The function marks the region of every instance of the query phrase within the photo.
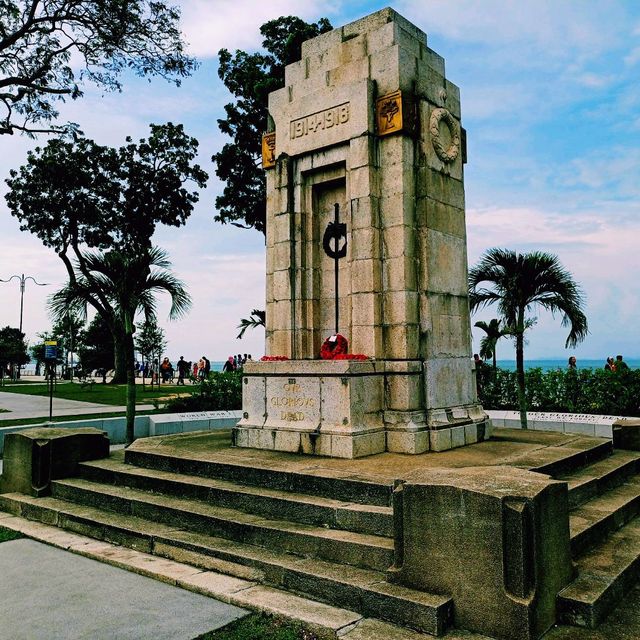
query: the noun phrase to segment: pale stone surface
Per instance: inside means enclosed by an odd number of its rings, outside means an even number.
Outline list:
[[[322,250],[323,235],[339,204],[341,221],[346,225],[346,255],[339,261],[339,330],[349,341],[351,352],[362,353],[379,361],[425,362],[419,380],[384,377],[363,387],[352,378],[343,387],[327,381],[315,411],[281,411],[278,417],[268,405],[273,392],[265,392],[266,411],[261,411],[261,392],[245,388],[244,417],[235,441],[240,446],[259,446],[286,451],[323,452],[364,450],[345,445],[339,430],[345,426],[357,433],[387,429],[394,434],[385,445],[399,451],[443,450],[481,440],[478,429],[465,429],[463,422],[486,426],[486,417],[477,402],[471,357],[471,340],[466,281],[467,267],[459,91],[445,76],[444,59],[427,47],[426,34],[390,8],[382,10],[302,44],[302,60],[285,69],[285,87],[270,94],[269,109],[276,133],[276,167],[267,170],[267,353],[297,360],[317,358],[324,339],[334,331],[335,264]],[[403,129],[394,135],[378,135],[375,99],[401,90]],[[432,436],[417,432],[444,426],[456,430]],[[277,369],[283,375],[303,372],[297,363]],[[367,446],[379,447],[378,435]],[[422,416],[416,423],[411,415],[417,411]],[[359,401],[373,401],[359,410]],[[267,422],[260,422],[260,413],[267,413]],[[307,435],[317,429],[320,436]]]

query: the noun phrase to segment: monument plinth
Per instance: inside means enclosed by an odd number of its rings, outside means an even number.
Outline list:
[[[463,181],[464,133],[460,126],[459,90],[444,77],[444,60],[428,47],[426,35],[391,9],[386,9],[303,43],[301,60],[286,67],[285,87],[272,93],[269,100],[270,126],[263,145],[267,186],[267,258],[266,353],[289,361],[253,363],[246,367],[243,401],[244,417],[234,431],[236,445],[354,458],[387,450],[408,453],[440,451],[487,438],[490,423],[477,400],[471,352]],[[339,331],[349,340],[349,352],[371,357],[367,362],[317,361],[323,341],[335,331],[336,297],[338,301]],[[335,205],[346,228],[346,248],[335,279],[335,262],[323,249],[323,236],[334,218]]]

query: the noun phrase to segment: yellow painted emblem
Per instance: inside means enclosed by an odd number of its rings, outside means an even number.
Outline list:
[[[403,107],[401,90],[381,97],[376,100],[376,118],[378,135],[386,135],[398,132],[403,130]]]
[[[276,158],[275,159],[276,136],[276,132],[267,133],[262,135],[262,167],[265,169],[275,166]]]

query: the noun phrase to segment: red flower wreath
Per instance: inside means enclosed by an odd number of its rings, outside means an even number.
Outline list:
[[[345,337],[340,334],[334,334],[325,340],[320,351],[320,358],[322,359],[329,360],[336,359],[338,355],[346,354],[348,350],[348,343]]]

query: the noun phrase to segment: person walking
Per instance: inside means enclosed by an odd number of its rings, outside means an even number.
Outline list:
[[[179,360],[177,364],[178,376],[177,385],[185,385],[184,377],[188,375],[189,371],[189,362],[185,361],[183,356],[180,356]]]

